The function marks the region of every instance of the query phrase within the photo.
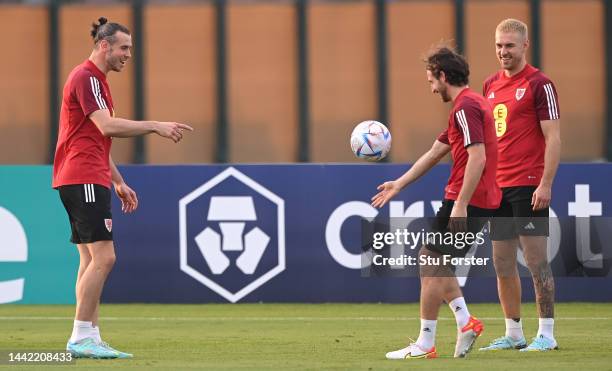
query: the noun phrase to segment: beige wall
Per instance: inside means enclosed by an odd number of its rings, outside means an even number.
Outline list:
[[[0,65],[0,164],[20,164],[45,163],[48,157],[49,127],[48,87],[47,83],[48,65],[48,56],[47,43],[41,41],[46,39],[48,25],[46,9],[38,7],[0,6],[0,34],[5,35],[3,39],[3,51]]]
[[[555,82],[560,99],[560,110],[562,126],[563,158],[574,160],[589,160],[603,156],[605,136],[605,101],[604,27],[602,2],[594,0],[576,0],[572,1],[543,1],[542,13],[546,15],[542,23],[542,69]]]
[[[297,83],[294,6],[289,2],[273,4],[236,3],[228,7],[228,46],[227,50],[228,70],[228,114],[230,141],[229,161],[246,162],[291,162],[296,159],[297,147]]]
[[[215,151],[215,125],[216,109],[215,32],[214,9],[209,5],[183,5],[177,6],[151,5],[146,8],[144,20],[146,26],[145,39],[146,58],[145,67],[145,102],[147,119],[183,122],[195,127],[195,132],[186,134],[183,141],[179,145],[156,135],[149,135],[146,140],[148,162],[153,163],[197,163],[212,162]]]
[[[298,157],[296,16],[293,4],[286,2],[231,2],[227,10],[227,49],[229,160],[237,162],[293,162]],[[150,163],[204,163],[213,161],[216,148],[216,73],[215,10],[209,2],[167,5],[159,3],[146,6],[144,13],[144,45],[134,45],[134,58],[144,57],[145,116],[150,119],[184,122],[197,128],[178,145],[153,135],[146,137],[147,156]],[[349,147],[349,135],[355,124],[366,119],[378,119],[374,5],[371,1],[329,2],[312,1],[308,7],[310,130],[311,160],[321,162],[355,162]],[[556,84],[560,98],[564,161],[602,158],[604,145],[605,83],[603,6],[600,0],[542,0],[542,69]],[[437,134],[445,127],[449,107],[428,91],[422,59],[431,46],[454,37],[454,16],[453,1],[417,1],[388,2],[388,31],[389,123],[394,141],[391,155],[394,162],[413,161],[430,146]],[[5,41],[9,56],[0,59],[0,130],[0,163],[44,163],[47,158],[50,119],[57,124],[57,118],[48,118],[48,63],[47,10],[41,6],[0,6],[0,33],[13,36]],[[467,56],[471,66],[471,86],[479,91],[484,79],[499,68],[494,52],[494,29],[498,22],[507,17],[516,17],[529,23],[529,0],[488,1],[484,0],[466,0],[465,36]],[[126,3],[109,6],[89,5],[63,5],[60,11],[60,79],[62,84],[72,68],[87,58],[93,47],[89,32],[92,23],[101,15],[131,27],[131,9]],[[108,74],[118,117],[133,117],[133,63],[122,72]],[[112,154],[118,163],[131,162],[133,139],[115,139]],[[28,146],[14,138],[27,138]]]
[[[389,88],[389,111],[390,129],[393,138],[391,155],[394,162],[414,161],[421,154],[429,149],[437,136],[448,124],[449,104],[442,104],[440,97],[431,93],[426,77],[424,58],[430,48],[443,40],[449,41],[454,36],[454,10],[451,2],[398,2],[390,3],[388,8]],[[427,37],[423,36],[425,29]]]
[[[376,118],[377,109],[376,96],[376,59],[374,37],[374,9],[371,2],[352,2],[347,5],[337,3],[313,2],[308,10],[309,24],[309,54],[311,118],[310,134],[311,148],[311,161],[321,162],[356,161],[350,149],[349,140],[351,131],[356,124],[364,120]]]

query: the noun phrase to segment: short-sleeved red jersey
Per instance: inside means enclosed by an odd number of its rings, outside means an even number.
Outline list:
[[[97,110],[108,109],[114,117],[113,103],[106,77],[91,61],[87,60],[71,71],[64,86],[60,117],[58,138],[54,162],[52,187],[56,188],[63,185],[78,184],[97,184],[110,188],[111,182],[111,175],[109,163],[109,157],[112,139],[103,135],[94,123],[90,120],[89,115]]]
[[[449,180],[445,190],[445,199],[456,200],[462,187],[466,165],[469,157],[467,147],[475,143],[483,143],[485,147],[486,161],[482,175],[469,204],[476,207],[488,209],[494,209],[499,206],[501,199],[501,191],[496,182],[497,158],[498,154],[494,123],[489,105],[483,97],[467,87],[459,93],[454,102],[453,108],[450,113],[448,128],[436,138],[441,142],[451,145],[451,154],[453,163]]]
[[[544,165],[545,141],[541,127],[540,122],[546,120],[556,120],[560,118],[559,104],[556,90],[552,81],[536,68],[527,64],[522,71],[511,77],[507,77],[502,70],[487,79],[483,87],[483,94],[491,104],[495,125],[499,152],[497,178],[500,187],[527,186],[538,186],[543,173]]]

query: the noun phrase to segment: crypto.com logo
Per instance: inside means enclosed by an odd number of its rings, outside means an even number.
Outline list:
[[[236,302],[265,283],[285,269],[284,219],[284,200],[231,166],[179,200],[180,252],[180,266],[181,270],[231,302]],[[266,207],[267,214],[256,209],[257,201]],[[276,219],[276,225],[270,227],[270,219]],[[268,257],[266,264],[262,264],[265,253]],[[256,272],[261,265],[266,271]],[[203,259],[204,263],[197,264]]]
[[[369,267],[372,262],[372,255],[371,251],[363,253],[353,253],[346,248],[342,240],[342,226],[351,217],[358,216],[366,220],[372,220],[378,216],[379,211],[366,202],[360,201],[349,201],[337,207],[331,214],[327,222],[325,234],[327,247],[334,260],[341,265],[350,269],[361,269]],[[574,195],[575,201],[568,202],[568,216],[575,217],[576,251],[577,257],[582,266],[589,268],[600,269],[604,267],[604,257],[602,253],[592,251],[591,238],[591,217],[602,216],[602,202],[590,200],[590,184],[574,184]],[[404,201],[389,201],[389,217],[392,222],[408,223],[415,219],[424,218],[426,205],[425,201],[417,201],[404,208]],[[560,251],[562,230],[560,222],[555,211],[550,207],[549,230],[550,234],[547,240],[547,249],[548,261],[552,262]],[[471,266],[457,267],[457,276],[460,286],[464,287]],[[405,245],[391,245],[390,257],[397,258],[404,254]],[[432,199],[430,203],[431,209],[434,213],[442,206],[442,201]],[[517,262],[527,269],[527,264],[520,249],[517,254]],[[391,230],[407,228],[407,224],[391,224]],[[477,249],[471,249],[465,257],[470,258],[475,255]],[[391,266],[391,269],[404,269],[401,265]]]

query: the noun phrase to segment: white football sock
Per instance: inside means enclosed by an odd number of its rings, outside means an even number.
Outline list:
[[[421,319],[421,327],[418,339],[417,339],[416,343],[421,349],[425,351],[429,351],[433,347],[435,343],[435,336],[436,332],[437,320],[431,320]]]
[[[470,318],[470,314],[468,310],[467,305],[465,302],[464,297],[457,297],[449,303],[449,307],[454,314],[456,319],[457,327],[460,329],[464,327],[468,323]]]
[[[68,342],[74,343],[78,342],[83,339],[88,338],[92,338],[92,321],[84,321],[74,320],[73,331],[71,336]]]
[[[538,338],[541,335],[550,339],[554,339],[553,331],[554,325],[554,319],[552,318],[540,318],[539,321],[539,328],[537,334]]]
[[[95,326],[94,328],[92,325],[91,338],[92,336],[97,343],[101,343],[102,342],[100,332],[99,326]]]
[[[518,322],[513,319],[509,318],[505,318],[505,323],[506,327],[505,336],[509,337],[516,341],[517,340],[524,338],[524,336],[522,326],[522,320],[520,319],[519,318]]]

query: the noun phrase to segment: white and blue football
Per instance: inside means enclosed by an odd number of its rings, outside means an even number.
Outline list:
[[[370,161],[378,161],[386,157],[390,150],[391,146],[391,136],[390,132],[386,126],[378,121],[368,120],[360,123],[354,128],[350,140],[351,148],[356,157]]]

